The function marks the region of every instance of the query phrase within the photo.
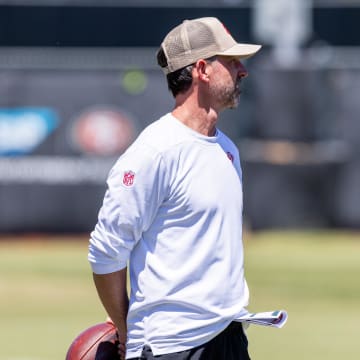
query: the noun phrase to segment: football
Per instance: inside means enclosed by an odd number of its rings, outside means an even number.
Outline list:
[[[72,343],[69,348],[66,356],[66,360],[119,360],[118,347],[118,338],[116,328],[112,322],[104,322],[91,326],[79,334]]]

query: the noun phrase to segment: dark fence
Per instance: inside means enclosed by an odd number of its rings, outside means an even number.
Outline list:
[[[172,108],[173,101],[167,89],[163,75],[155,66],[153,58],[155,48],[142,49],[84,50],[4,49],[3,63],[7,56],[13,60],[1,65],[0,80],[0,231],[5,232],[38,231],[76,232],[92,230],[105,189],[105,180],[110,167],[142,128]],[[268,51],[257,59],[248,62],[250,76],[245,82],[243,95],[238,109],[223,112],[219,126],[239,145],[244,171],[245,201],[245,216],[248,224],[255,229],[277,227],[360,227],[360,170],[359,153],[360,135],[358,117],[360,106],[357,95],[360,89],[359,70],[337,66],[319,67],[310,62],[300,68],[282,69],[273,64]]]
[[[0,6],[0,172],[0,232],[87,232],[93,228],[104,193],[107,173],[116,159],[144,127],[172,108],[173,101],[166,87],[164,76],[155,64],[155,52],[165,30],[185,17],[218,15],[228,25],[234,36],[251,42],[251,8],[237,8],[180,9],[130,8],[19,7]],[[347,9],[314,9],[314,45],[310,42],[301,52],[301,61],[289,68],[281,68],[273,61],[270,48],[265,48],[260,56],[246,63],[250,73],[245,85],[239,109],[223,112],[219,126],[239,145],[244,173],[244,211],[247,224],[254,229],[302,227],[360,227],[360,123],[358,119],[360,82],[358,40],[354,15],[360,8]],[[334,15],[343,31],[333,32]]]

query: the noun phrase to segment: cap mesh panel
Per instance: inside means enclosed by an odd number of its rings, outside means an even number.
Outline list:
[[[212,52],[216,52],[217,48],[216,40],[211,30],[208,26],[199,21],[195,21],[193,22],[187,22],[186,27],[187,39],[183,39],[180,26],[174,29],[165,41],[166,45],[166,49],[169,67],[171,69],[178,68],[193,63],[196,59],[201,57],[207,53],[212,56]],[[204,54],[202,49],[206,50]],[[189,41],[189,44],[186,42]]]
[[[216,40],[212,32],[208,27],[208,26],[200,22],[194,22],[188,26],[188,33],[190,34],[189,37],[191,39],[190,44],[191,48],[194,49],[201,49],[209,47],[213,47],[216,43]]]
[[[185,49],[184,50],[184,45],[181,36],[181,32],[177,29],[171,34],[171,38],[168,39],[166,43],[167,43],[167,53],[169,58],[171,59],[180,55],[184,53]]]

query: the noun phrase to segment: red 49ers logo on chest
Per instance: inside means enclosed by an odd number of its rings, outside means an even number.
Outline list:
[[[133,185],[134,183],[135,174],[134,172],[129,170],[130,171],[125,171],[123,176],[123,180],[122,181],[125,186],[129,187]]]
[[[226,154],[229,160],[233,163],[234,161],[234,156],[231,152],[227,152]]]

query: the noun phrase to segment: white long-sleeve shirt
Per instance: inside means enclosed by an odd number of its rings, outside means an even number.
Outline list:
[[[242,233],[242,182],[238,150],[228,137],[218,130],[215,137],[207,137],[191,129],[168,114],[146,128],[112,168],[108,180],[108,187],[95,229],[91,235],[88,258],[95,273],[102,274],[118,271],[129,264],[131,289],[128,322],[127,358],[140,356],[144,344],[150,345],[154,355],[181,351],[201,345],[214,337],[239,315],[248,303],[248,288],[244,277]]]

